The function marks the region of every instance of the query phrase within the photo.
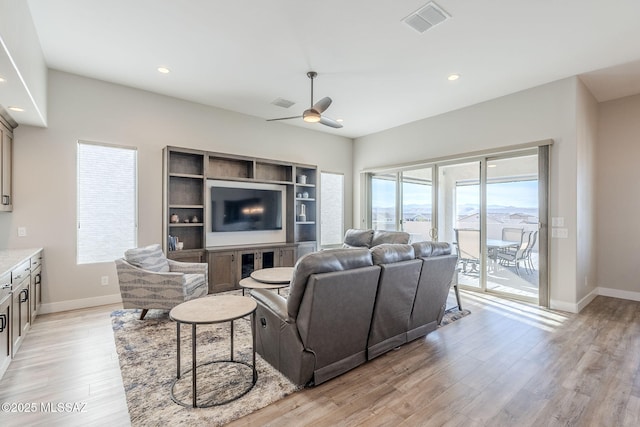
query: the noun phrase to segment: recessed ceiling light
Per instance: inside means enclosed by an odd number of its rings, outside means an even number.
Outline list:
[[[498,166],[495,164],[490,164],[486,167],[490,168],[494,168]]]
[[[23,112],[26,111],[22,108],[15,106],[9,106],[8,109],[15,112]]]
[[[460,78],[460,75],[458,74],[451,74],[448,76],[448,80],[450,81],[454,81]]]
[[[0,83],[3,83],[7,81],[2,77],[0,75]]]
[[[337,122],[342,123],[344,120],[340,118],[341,119],[336,119]]]
[[[159,67],[158,66],[157,71],[163,74],[169,74],[170,72],[170,70],[168,68],[164,67]]]

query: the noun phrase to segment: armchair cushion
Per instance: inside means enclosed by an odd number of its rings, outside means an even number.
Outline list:
[[[125,253],[125,258],[130,264],[145,270],[156,272],[169,272],[170,270],[169,264],[167,258],[165,257],[159,244],[154,244],[145,247],[129,249]]]

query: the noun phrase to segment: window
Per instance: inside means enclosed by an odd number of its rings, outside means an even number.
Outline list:
[[[323,172],[321,174],[321,204],[320,208],[321,228],[321,237],[320,242],[321,246],[339,245],[343,242],[344,212],[344,178],[343,174]]]
[[[77,162],[77,263],[80,264],[112,261],[123,256],[125,250],[137,246],[137,149],[119,147],[78,141]]]

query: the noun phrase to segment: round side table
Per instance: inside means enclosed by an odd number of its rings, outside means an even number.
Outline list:
[[[294,267],[275,267],[273,268],[266,268],[253,271],[250,276],[256,281],[268,284],[289,284],[293,273]]]
[[[243,296],[246,289],[277,289],[279,294],[279,289],[288,287],[290,282],[282,283],[267,283],[261,282],[256,280],[251,277],[247,277],[239,281],[239,284],[243,291]]]
[[[177,322],[176,334],[177,352],[177,372],[176,377],[171,386],[171,397],[174,402],[183,406],[202,407],[200,408],[222,405],[228,403],[241,397],[250,391],[257,381],[256,359],[255,355],[256,339],[254,327],[255,315],[257,304],[251,297],[225,295],[199,298],[185,302],[173,308],[170,312],[169,318]],[[234,363],[246,365],[252,369],[252,383],[238,395],[224,401],[197,405],[197,367],[213,363]],[[222,323],[230,321],[230,360],[216,360],[198,365],[196,359],[196,325]],[[192,405],[180,401],[175,397],[174,390],[176,383],[181,379],[180,364],[180,328],[182,323],[191,325],[192,368],[183,373],[192,372]],[[245,362],[234,360],[234,320],[244,317],[251,314],[252,350],[252,365]]]

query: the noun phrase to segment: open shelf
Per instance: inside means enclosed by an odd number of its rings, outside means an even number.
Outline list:
[[[286,229],[286,245],[291,245],[291,259],[296,258],[317,248],[319,195],[319,174],[316,166],[286,162],[288,161],[257,158],[234,154],[210,152],[178,147],[166,147],[164,152],[163,235],[166,249],[169,235],[177,237],[184,245],[183,251],[172,251],[172,255],[179,256],[207,257],[210,250],[206,248],[206,229],[204,222],[210,212],[210,206],[205,205],[207,180],[212,179],[221,181],[264,184],[276,184],[285,187],[285,210],[282,214]],[[256,245],[241,245],[247,251]],[[179,222],[170,222],[175,214]],[[304,208],[305,216],[301,218],[300,213]],[[191,222],[192,217],[197,217],[197,222]],[[184,251],[194,251],[192,255]]]

